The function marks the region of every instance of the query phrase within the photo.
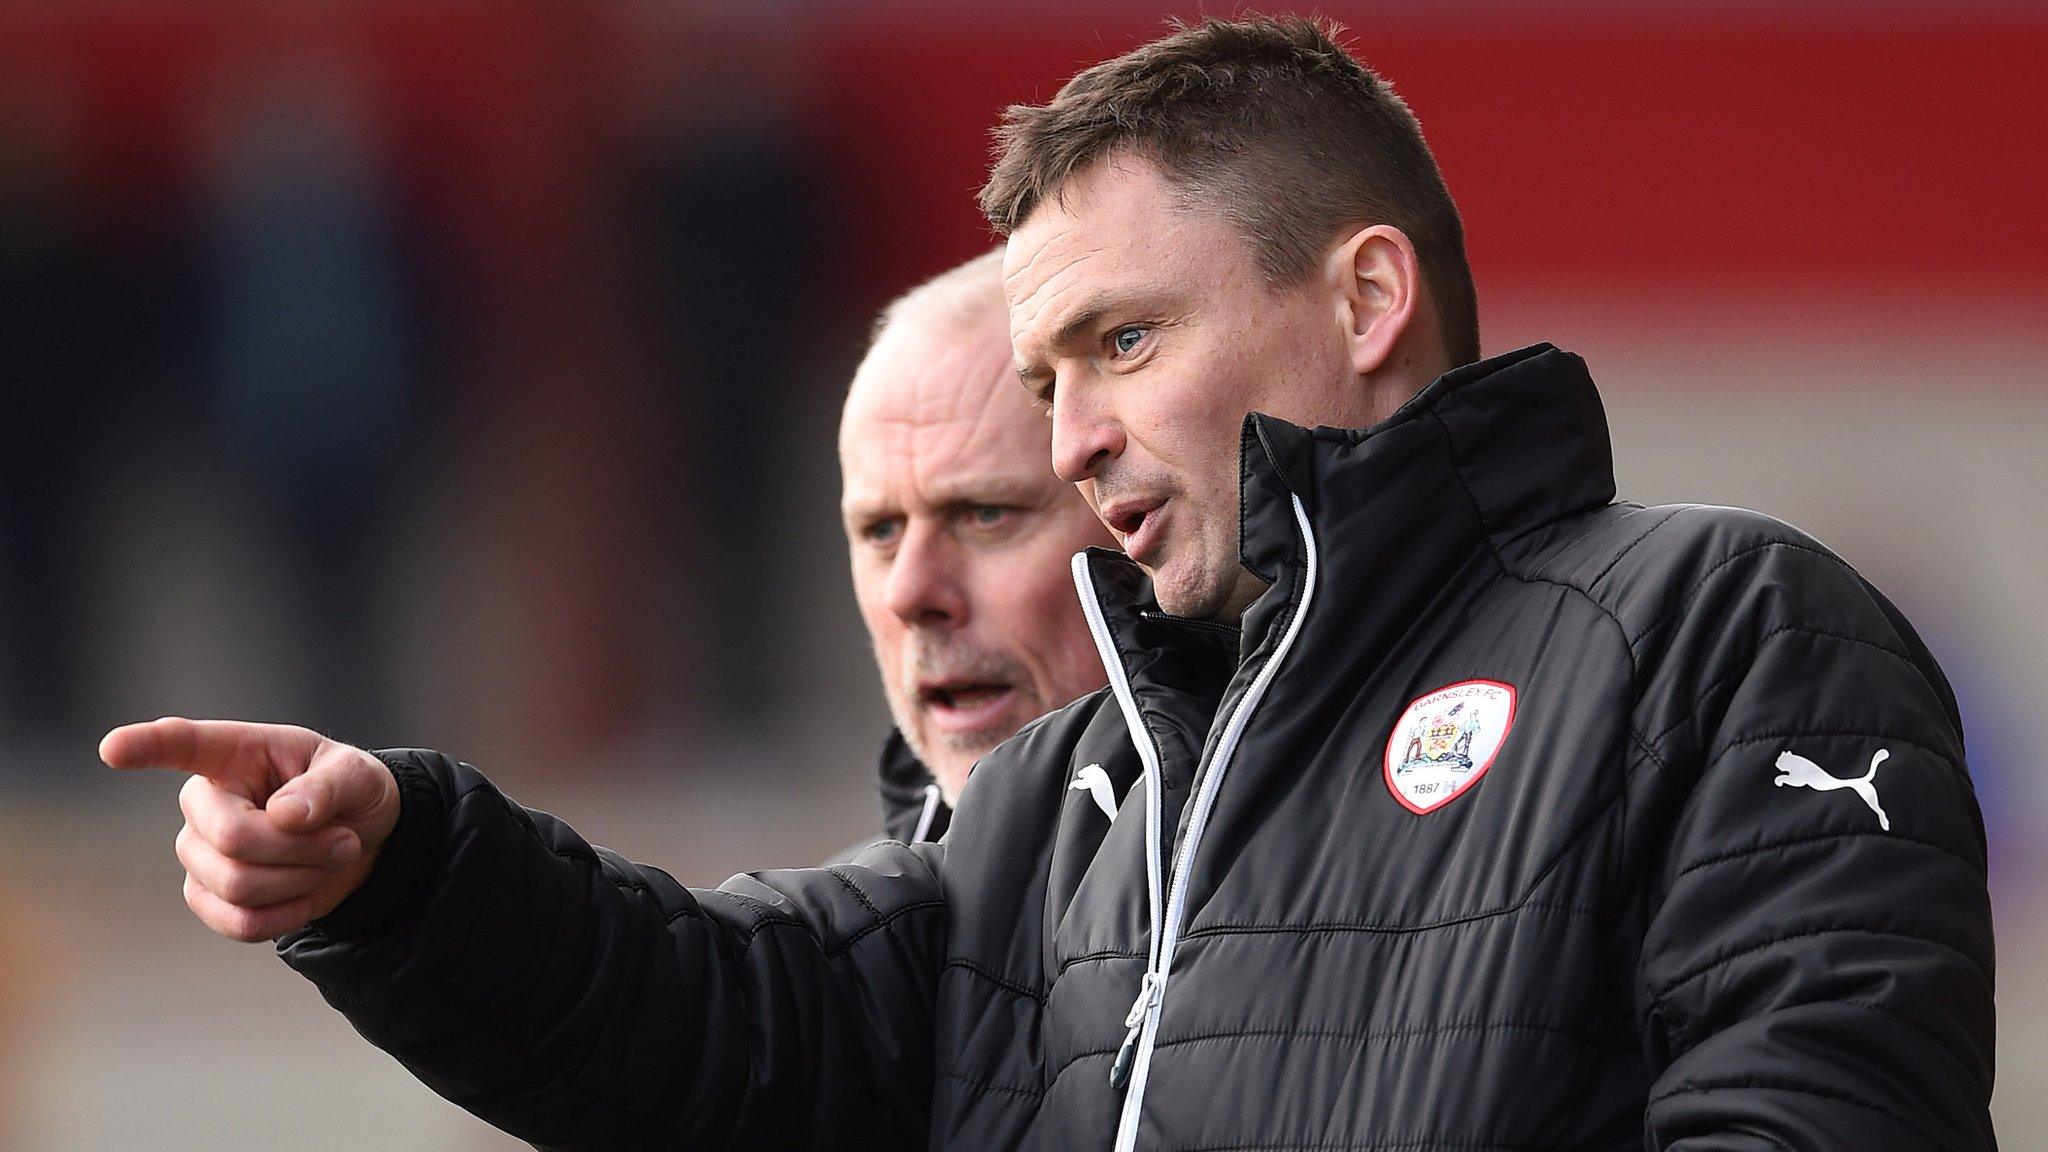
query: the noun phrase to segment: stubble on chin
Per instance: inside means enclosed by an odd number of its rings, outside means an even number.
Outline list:
[[[937,734],[937,741],[940,746],[971,763],[979,759],[1010,738],[1026,722],[1044,710],[1022,684],[1016,687],[1017,696],[1009,710],[986,725],[962,731],[948,731]]]
[[[1233,554],[1227,568],[1219,563],[1205,565],[1175,565],[1171,563],[1151,573],[1155,598],[1161,610],[1171,615],[1191,619],[1208,619],[1217,615],[1228,600],[1233,584],[1231,577],[1239,567]]]
[[[918,735],[911,726],[901,726],[912,752],[940,784],[947,804],[957,804],[959,793],[975,764],[1011,736],[1020,725],[1011,724],[1005,719],[979,729],[961,732],[943,732],[936,735],[936,744]]]

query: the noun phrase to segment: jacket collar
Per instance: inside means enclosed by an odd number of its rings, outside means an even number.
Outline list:
[[[1606,504],[1614,498],[1611,445],[1600,399],[1581,358],[1543,343],[1453,370],[1425,387],[1386,420],[1365,429],[1304,428],[1261,413],[1246,416],[1241,439],[1240,557],[1247,567],[1274,585],[1247,610],[1238,647],[1241,661],[1269,648],[1299,597],[1304,552],[1292,504],[1299,497],[1318,543],[1319,581],[1345,600],[1369,600],[1366,615],[1351,624],[1388,636],[1438,592],[1455,569],[1557,519]],[[1091,549],[1093,581],[1111,619],[1139,617],[1150,626],[1113,629],[1128,664],[1150,650],[1161,619],[1142,572],[1120,553]]]
[[[937,787],[934,776],[912,751],[899,730],[892,729],[883,746],[878,765],[878,788],[885,834],[891,839],[911,843],[929,804],[933,803],[931,789]],[[931,810],[931,819],[926,823],[924,840],[938,840],[950,822],[951,809],[940,799]]]

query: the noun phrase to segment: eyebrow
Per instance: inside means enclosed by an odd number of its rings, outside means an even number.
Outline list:
[[[1043,494],[1037,490],[1034,482],[1021,477],[996,475],[970,475],[955,479],[950,479],[934,484],[929,505],[940,508],[954,508],[984,504],[1034,506],[1043,502]],[[865,519],[883,515],[902,515],[901,501],[870,497],[864,493],[842,501],[842,516],[849,519]]]
[[[1019,504],[1032,502],[1039,494],[1033,481],[1017,476],[987,475],[970,475],[956,480],[935,484],[933,494],[936,503],[943,507],[992,503]],[[1047,473],[1051,473],[1049,456],[1046,461]]]

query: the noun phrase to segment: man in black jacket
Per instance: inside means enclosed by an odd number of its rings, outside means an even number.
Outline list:
[[[450,1099],[546,1148],[1206,1148],[1211,1149],[1990,1149],[1992,950],[1982,834],[1949,688],[1909,624],[1844,562],[1792,528],[1750,512],[1615,503],[1606,422],[1582,362],[1545,345],[1482,361],[1457,217],[1407,108],[1307,21],[1254,19],[1198,25],[1080,74],[1045,107],[1015,109],[983,205],[1002,231],[1017,364],[1051,414],[1054,459],[1129,549],[1076,556],[1075,580],[1110,686],[1029,726],[979,764],[943,844],[875,846],[847,867],[745,875],[703,892],[589,846],[558,820],[512,805],[471,767],[423,750],[365,754],[292,729],[162,722],[111,734],[108,760],[192,768],[239,792],[262,821],[196,821],[226,865],[199,877],[195,906],[251,937],[297,927],[278,947],[360,1030]],[[278,917],[261,904],[263,869],[298,866],[324,879]],[[338,835],[340,863],[310,863]]]

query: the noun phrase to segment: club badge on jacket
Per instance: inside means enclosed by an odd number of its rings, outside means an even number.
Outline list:
[[[1416,698],[1403,711],[1392,730],[1384,756],[1384,774],[1388,788],[1397,801],[1417,816],[1432,813],[1468,790],[1486,774],[1514,721],[1517,693],[1512,685],[1495,680],[1477,679],[1454,683]]]

